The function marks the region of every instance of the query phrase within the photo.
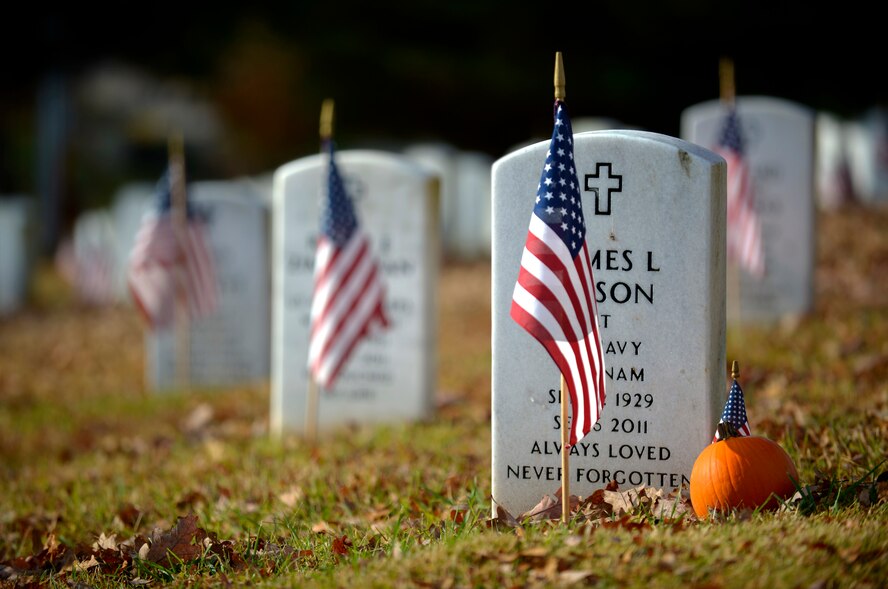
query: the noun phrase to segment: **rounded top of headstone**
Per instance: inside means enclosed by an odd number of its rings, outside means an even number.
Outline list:
[[[677,153],[682,152],[694,159],[698,159],[711,164],[724,163],[724,159],[714,152],[700,145],[667,135],[648,131],[622,129],[614,130],[588,131],[574,134],[574,151],[594,150],[596,145],[609,148],[615,143],[626,146],[631,149],[664,150],[670,150]],[[514,160],[523,158],[532,153],[536,157],[547,150],[550,143],[549,139],[524,147],[502,157],[493,163],[493,170]]]
[[[407,175],[413,175],[419,178],[427,178],[434,175],[425,167],[405,155],[387,151],[364,149],[335,151],[337,165],[346,167],[358,165],[382,169],[386,168]],[[280,166],[274,173],[274,182],[276,183],[289,176],[310,170],[316,167],[325,165],[328,155],[319,153],[301,158]]]
[[[761,95],[735,96],[735,103],[737,110],[741,113],[745,110],[751,110],[777,113],[794,114],[810,117],[815,116],[815,111],[806,105],[783,98]],[[682,120],[688,117],[701,116],[710,112],[721,112],[729,107],[719,99],[713,99],[689,106],[682,113]]]

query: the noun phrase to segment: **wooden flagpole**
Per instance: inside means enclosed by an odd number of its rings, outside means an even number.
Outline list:
[[[561,439],[562,449],[561,460],[562,516],[562,522],[566,524],[569,520],[570,516],[569,489],[569,450],[568,446],[569,442],[568,412],[569,400],[565,379],[562,373],[560,382],[561,414]]]
[[[185,169],[184,140],[182,132],[173,132],[169,138],[168,151],[168,178],[170,183],[171,219],[177,250],[177,262],[176,267],[174,321],[176,356],[176,378],[178,385],[186,390],[190,388],[191,367],[190,362],[191,353],[189,304],[186,285],[187,273],[184,244],[187,237],[187,203]]]
[[[306,404],[305,426],[306,438],[309,443],[314,444],[317,442],[319,402],[319,386],[309,370]],[[333,134],[333,125],[334,103],[333,99],[325,99],[322,105],[320,119],[320,126],[319,133],[321,141],[321,151],[323,154],[324,148],[324,142],[331,139]]]
[[[728,312],[735,325],[739,327],[741,319],[741,304],[740,300],[741,276],[739,265],[736,261],[728,262],[728,278],[734,289],[728,289]],[[736,93],[733,61],[729,58],[723,57],[720,61],[719,71],[720,87],[720,98],[723,104],[729,107],[734,107]],[[727,250],[725,254],[727,259]]]
[[[561,417],[561,475],[562,523],[567,524],[570,518],[569,465],[569,439],[568,414],[569,400],[564,376],[562,373],[560,385]],[[566,97],[566,82],[562,54],[559,50],[556,54],[554,77],[554,99],[563,101]]]

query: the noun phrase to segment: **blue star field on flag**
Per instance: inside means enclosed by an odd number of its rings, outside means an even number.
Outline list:
[[[543,168],[535,202],[534,213],[556,232],[568,248],[572,257],[576,257],[585,240],[586,228],[582,210],[578,179],[573,158],[573,134],[570,121],[564,110],[564,104],[558,103],[552,139]]]
[[[750,430],[745,405],[744,396],[741,387],[735,378],[731,386],[721,419],[719,423],[727,423],[733,426],[741,436],[750,436]],[[717,430],[713,441],[719,440],[718,431]]]
[[[181,181],[181,173],[176,166],[169,166],[164,172],[155,185],[155,202],[158,214],[167,214],[171,212],[172,208],[172,186],[177,182]],[[186,217],[189,220],[197,220],[206,222],[210,221],[208,211],[195,205],[189,197],[185,199]]]
[[[333,142],[329,141],[328,148],[330,154],[329,169],[329,196],[328,205],[324,209],[321,221],[321,230],[336,247],[341,248],[349,241],[357,226],[357,220],[351,200],[347,194],[344,185],[333,156],[334,150]]]
[[[736,109],[730,109],[722,128],[719,141],[719,145],[732,150],[737,153],[742,155],[744,151],[743,139],[740,131],[740,127]]]

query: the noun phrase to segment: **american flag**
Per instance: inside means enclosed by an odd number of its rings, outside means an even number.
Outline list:
[[[743,392],[737,380],[733,379],[727,400],[719,423],[727,423],[733,426],[741,436],[745,437],[750,435],[750,429],[746,412]],[[712,441],[715,442],[720,439],[717,428]]]
[[[384,307],[385,292],[377,262],[372,254],[369,240],[360,227],[350,198],[346,191],[335,161],[333,141],[328,141],[329,161],[327,197],[321,220],[321,231],[318,241],[315,261],[313,298],[310,314],[309,370],[316,383],[326,389],[331,388],[356,345],[378,328],[388,327],[389,323]]]
[[[137,307],[148,324],[156,328],[170,327],[174,320],[176,297],[180,289],[187,299],[190,318],[197,318],[209,315],[216,311],[218,304],[214,258],[208,243],[203,217],[186,201],[186,218],[185,229],[182,236],[174,225],[172,216],[171,193],[172,184],[177,181],[177,171],[174,167],[159,180],[157,192],[157,208],[145,216],[136,237],[129,261],[128,284]]]
[[[754,207],[754,195],[737,112],[735,107],[731,107],[724,122],[718,144],[715,151],[727,161],[727,251],[729,259],[738,263],[754,276],[761,277],[765,274],[765,263],[760,222]]]
[[[556,101],[554,129],[538,188],[511,306],[510,316],[541,343],[561,371],[569,391],[572,415],[569,445],[573,446],[589,432],[599,418],[605,399],[604,361],[601,344],[592,270],[586,242],[586,227],[583,214],[579,184],[574,161],[572,128],[563,101]]]
[[[76,284],[79,298],[90,305],[105,305],[113,302],[112,274],[113,266],[109,253],[94,246],[85,246],[82,250],[76,253]]]

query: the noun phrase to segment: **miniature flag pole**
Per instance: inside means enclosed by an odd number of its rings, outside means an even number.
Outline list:
[[[570,401],[564,376],[562,373],[560,382],[561,398],[561,434],[562,454],[561,458],[562,500],[562,523],[566,524],[569,520],[570,515],[569,490],[569,441],[568,414],[568,406]]]
[[[561,374],[560,386],[561,416],[561,434],[562,454],[561,459],[562,523],[567,524],[570,516],[569,487],[569,440],[568,417],[568,407],[570,403],[566,382],[563,374]],[[566,99],[566,83],[562,54],[559,50],[556,54],[554,77],[554,97],[556,101]]]
[[[316,443],[318,427],[319,395],[319,386],[311,371],[309,371],[309,376],[306,403],[305,428],[307,441],[312,444]],[[333,99],[325,99],[321,108],[319,133],[321,142],[321,151],[324,152],[324,144],[332,139],[333,133],[333,125],[334,103]]]
[[[541,172],[511,303],[510,316],[543,347],[561,374],[561,398],[562,460],[561,465],[562,521],[566,524],[570,518],[569,455],[574,445],[589,433],[599,419],[606,395],[603,351],[601,343],[593,273],[578,177],[574,160],[574,135],[565,103],[564,71],[561,53],[557,53],[552,137]]]
[[[176,376],[179,386],[188,389],[191,381],[190,358],[191,354],[189,301],[186,282],[188,271],[186,265],[185,242],[187,238],[187,202],[185,169],[184,140],[181,132],[173,132],[169,138],[168,147],[168,159],[171,205],[171,218],[174,237],[176,241],[176,267],[174,320],[176,355]]]
[[[729,108],[735,108],[735,97],[736,93],[733,61],[730,58],[722,57],[719,64],[720,98],[722,104]],[[728,264],[729,279],[733,286],[729,291],[728,296],[728,310],[733,321],[739,325],[741,321],[741,305],[740,301],[741,273],[738,263]],[[730,290],[734,291],[732,296]]]

